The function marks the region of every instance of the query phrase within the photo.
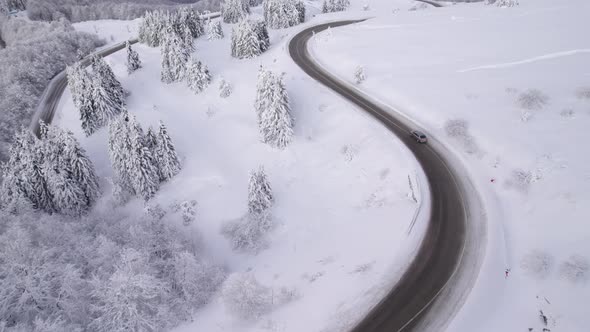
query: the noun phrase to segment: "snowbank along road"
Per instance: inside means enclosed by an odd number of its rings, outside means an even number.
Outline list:
[[[361,22],[357,20],[332,22],[311,27],[294,36],[289,45],[289,52],[294,61],[310,76],[374,117],[399,138],[413,153],[425,171],[431,191],[431,215],[424,239],[414,259],[399,281],[383,300],[374,307],[368,315],[354,328],[352,332],[385,332],[418,330],[420,322],[424,319],[435,301],[452,277],[461,260],[465,241],[467,216],[466,207],[462,197],[464,191],[456,173],[450,167],[443,154],[430,145],[419,144],[408,135],[413,126],[407,124],[408,120],[395,116],[327,72],[312,59],[306,44],[314,34],[330,27],[334,27]]]

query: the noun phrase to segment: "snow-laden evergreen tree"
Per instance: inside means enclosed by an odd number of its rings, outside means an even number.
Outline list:
[[[44,155],[44,172],[47,178],[48,188],[52,195],[54,208],[60,213],[77,216],[84,214],[95,202],[99,195],[99,189],[98,180],[92,163],[79,143],[71,132],[62,130],[55,126],[41,125],[42,140]]]
[[[92,100],[96,114],[101,126],[107,125],[110,121],[112,119],[121,113],[125,103],[125,96],[123,88],[121,84],[116,78],[110,66],[106,63],[102,57],[95,56],[92,60],[93,77],[92,88]]]
[[[74,105],[79,111],[82,128],[87,137],[91,135],[102,126],[101,120],[98,116],[93,98],[94,85],[94,79],[78,62],[67,68],[66,72],[67,74],[68,83],[72,96]]]
[[[147,148],[151,151],[155,158],[155,151],[158,143],[157,141],[157,137],[152,127],[149,127],[147,131],[145,139],[146,145]]]
[[[358,84],[362,83],[366,78],[363,66],[357,66],[354,73],[355,82]]]
[[[209,20],[206,26],[207,34],[207,39],[210,40],[221,39],[225,36],[224,35],[221,23],[220,21],[215,21]]]
[[[221,79],[219,86],[220,96],[220,97],[225,98],[226,98],[230,96],[232,92],[232,88],[231,84],[224,79]]]
[[[3,182],[0,191],[0,206],[8,210],[20,205],[23,199],[30,203],[31,207],[35,209],[43,210],[47,212],[53,212],[53,207],[51,194],[47,188],[45,176],[42,169],[43,159],[43,150],[37,139],[30,130],[23,128],[16,136],[13,144],[9,149],[10,156],[8,161],[2,165],[2,172]]]
[[[517,0],[498,0],[494,3],[499,7],[514,7],[519,5],[519,1]]]
[[[129,156],[129,160],[131,183],[135,193],[147,201],[155,195],[159,188],[159,182],[158,167],[154,163],[155,158],[150,150],[147,148],[143,131],[140,125],[136,120],[134,116],[130,115],[128,123],[129,135],[129,139],[131,146],[131,150]]]
[[[287,28],[298,24],[304,21],[305,17],[305,6],[300,0],[265,0],[263,3],[264,17],[265,21],[269,27],[274,29]]]
[[[250,14],[250,9],[248,3],[243,0],[224,0],[221,4],[221,13],[224,23],[236,23],[246,17]]]
[[[162,41],[163,32],[169,20],[169,15],[161,11],[153,11],[151,12],[146,12],[142,21],[139,27],[139,41],[146,44],[151,47],[159,46]]]
[[[161,52],[162,60],[162,65],[161,78],[162,82],[169,83],[176,82],[182,80],[184,77],[186,65],[190,57],[191,51],[191,46],[186,44],[188,41],[182,36],[180,36],[176,33],[171,25],[166,27],[165,35],[162,44]]]
[[[272,207],[274,200],[270,185],[263,167],[262,166],[257,170],[251,171],[249,175],[248,198],[248,212],[251,214],[260,214],[268,210]]]
[[[291,112],[288,95],[283,80],[283,76],[278,76],[261,68],[259,72],[259,83],[257,86],[257,94],[255,102],[255,108],[257,112],[262,141],[274,147],[282,149],[286,147],[292,139],[294,122]]]
[[[109,154],[114,173],[113,188],[115,199],[121,203],[125,203],[130,197],[136,194],[132,184],[130,159],[132,149],[131,144],[129,124],[129,114],[125,111],[109,124]]]
[[[241,20],[237,26],[232,29],[231,44],[231,53],[233,57],[240,58],[252,58],[259,55],[268,49],[269,45],[269,38],[265,23],[261,21],[257,21]]]
[[[180,172],[181,168],[180,161],[174,146],[169,135],[168,134],[166,126],[160,120],[157,138],[157,143],[155,153],[155,159],[157,162],[157,167],[160,181],[167,181]]]
[[[336,12],[343,11],[347,10],[350,5],[350,0],[324,0],[323,4],[322,5],[322,11],[323,13]]]
[[[204,65],[199,61],[193,58],[189,62],[187,66],[186,73],[186,81],[189,88],[196,93],[200,93],[210,84],[211,80],[211,75],[206,65]]]
[[[127,54],[127,69],[129,74],[130,74],[140,68],[141,68],[141,62],[139,58],[139,54],[134,50],[132,49],[131,45],[127,40],[126,44]]]
[[[203,22],[200,16],[199,12],[189,7],[185,6],[179,12],[178,16],[178,20],[185,23],[191,33],[192,37],[197,38],[204,34],[204,29]]]

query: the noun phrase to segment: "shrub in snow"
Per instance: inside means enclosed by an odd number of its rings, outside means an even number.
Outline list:
[[[134,50],[131,48],[131,44],[128,42],[126,42],[127,56],[127,69],[129,74],[130,74],[140,68],[141,68],[141,62],[139,58],[139,54]]]
[[[322,4],[322,13],[345,11],[350,5],[350,0],[324,0]]]
[[[229,311],[241,318],[255,320],[272,309],[272,290],[268,287],[261,285],[251,273],[234,273],[229,276],[222,285],[222,297],[224,304]]]
[[[268,27],[275,29],[286,28],[302,23],[305,19],[305,6],[303,2],[299,0],[264,0],[263,5],[264,15],[264,19]]]
[[[207,34],[207,39],[210,40],[221,39],[225,36],[224,35],[221,23],[220,21],[215,21],[209,20],[206,26]]]
[[[549,96],[537,89],[528,89],[527,91],[520,93],[516,101],[517,105],[521,108],[527,110],[539,110],[543,108],[549,101]]]
[[[266,25],[263,21],[252,21],[244,19],[240,21],[238,25],[232,29],[231,44],[231,56],[242,59],[245,58],[252,58],[258,56],[269,48],[270,44],[268,32]]]
[[[550,274],[553,267],[554,260],[552,256],[545,252],[534,250],[529,253],[522,258],[520,265],[522,269],[530,275],[534,277],[541,278],[545,278]]]
[[[250,14],[250,10],[248,2],[245,0],[225,0],[221,3],[220,7],[222,18],[225,23],[236,23]]]
[[[354,73],[355,81],[358,84],[362,83],[366,78],[363,66],[357,66]]]
[[[232,92],[232,88],[231,84],[224,79],[221,79],[219,86],[220,96],[220,97],[225,98],[226,98],[230,96]]]
[[[293,136],[294,119],[291,114],[289,99],[283,79],[283,76],[276,75],[260,66],[257,85],[257,93],[255,103],[255,109],[257,113],[259,128],[262,137],[262,141],[276,148],[284,149],[291,141]]]
[[[590,87],[582,87],[577,90],[576,95],[579,99],[588,100],[590,101]]]
[[[193,92],[198,93],[202,92],[211,82],[211,75],[206,65],[204,65],[199,61],[193,58],[189,62],[187,66],[186,73],[186,81],[188,86]]]
[[[469,128],[468,124],[465,120],[461,119],[453,119],[446,122],[444,127],[446,134],[450,137],[455,139],[461,143],[465,152],[472,154],[479,152],[479,149],[477,145],[473,136],[469,132]]]
[[[590,275],[590,263],[587,258],[579,255],[573,255],[565,262],[563,262],[560,268],[560,272],[564,278],[571,282],[577,283],[578,282],[583,282],[587,281]]]
[[[505,182],[508,186],[513,188],[524,193],[527,193],[530,187],[530,185],[533,181],[533,175],[530,171],[526,171],[521,169],[517,169],[512,171],[510,178]]]
[[[520,5],[518,0],[496,0],[495,2],[496,6],[501,7],[512,7]]]
[[[196,208],[198,203],[195,199],[190,201],[184,201],[180,203],[174,203],[172,206],[172,210],[175,212],[180,212],[182,215],[183,223],[186,225],[193,223],[196,217]]]

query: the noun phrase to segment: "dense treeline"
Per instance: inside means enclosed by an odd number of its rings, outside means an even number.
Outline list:
[[[0,50],[0,105],[0,161],[6,160],[8,147],[12,141],[16,130],[20,127],[29,125],[34,111],[44,90],[51,78],[61,71],[65,69],[66,65],[75,62],[79,56],[88,54],[103,43],[95,36],[75,31],[68,22],[62,21],[49,23],[39,22],[29,22],[23,18],[7,19],[0,20],[2,38],[6,43],[6,48]]]
[[[173,0],[164,1],[160,0],[127,0],[123,1],[105,0],[28,0],[27,11],[29,18],[33,20],[40,20],[49,21],[64,18],[74,22],[103,19],[121,19],[126,20],[141,17],[145,12],[155,10],[173,10],[175,5],[190,3],[193,8],[202,11],[206,10],[215,11],[219,10],[219,0],[203,0],[199,1]]]

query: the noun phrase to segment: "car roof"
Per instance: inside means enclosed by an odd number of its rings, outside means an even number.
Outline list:
[[[420,131],[416,130],[414,130],[413,133],[420,136],[425,136],[425,134]]]

